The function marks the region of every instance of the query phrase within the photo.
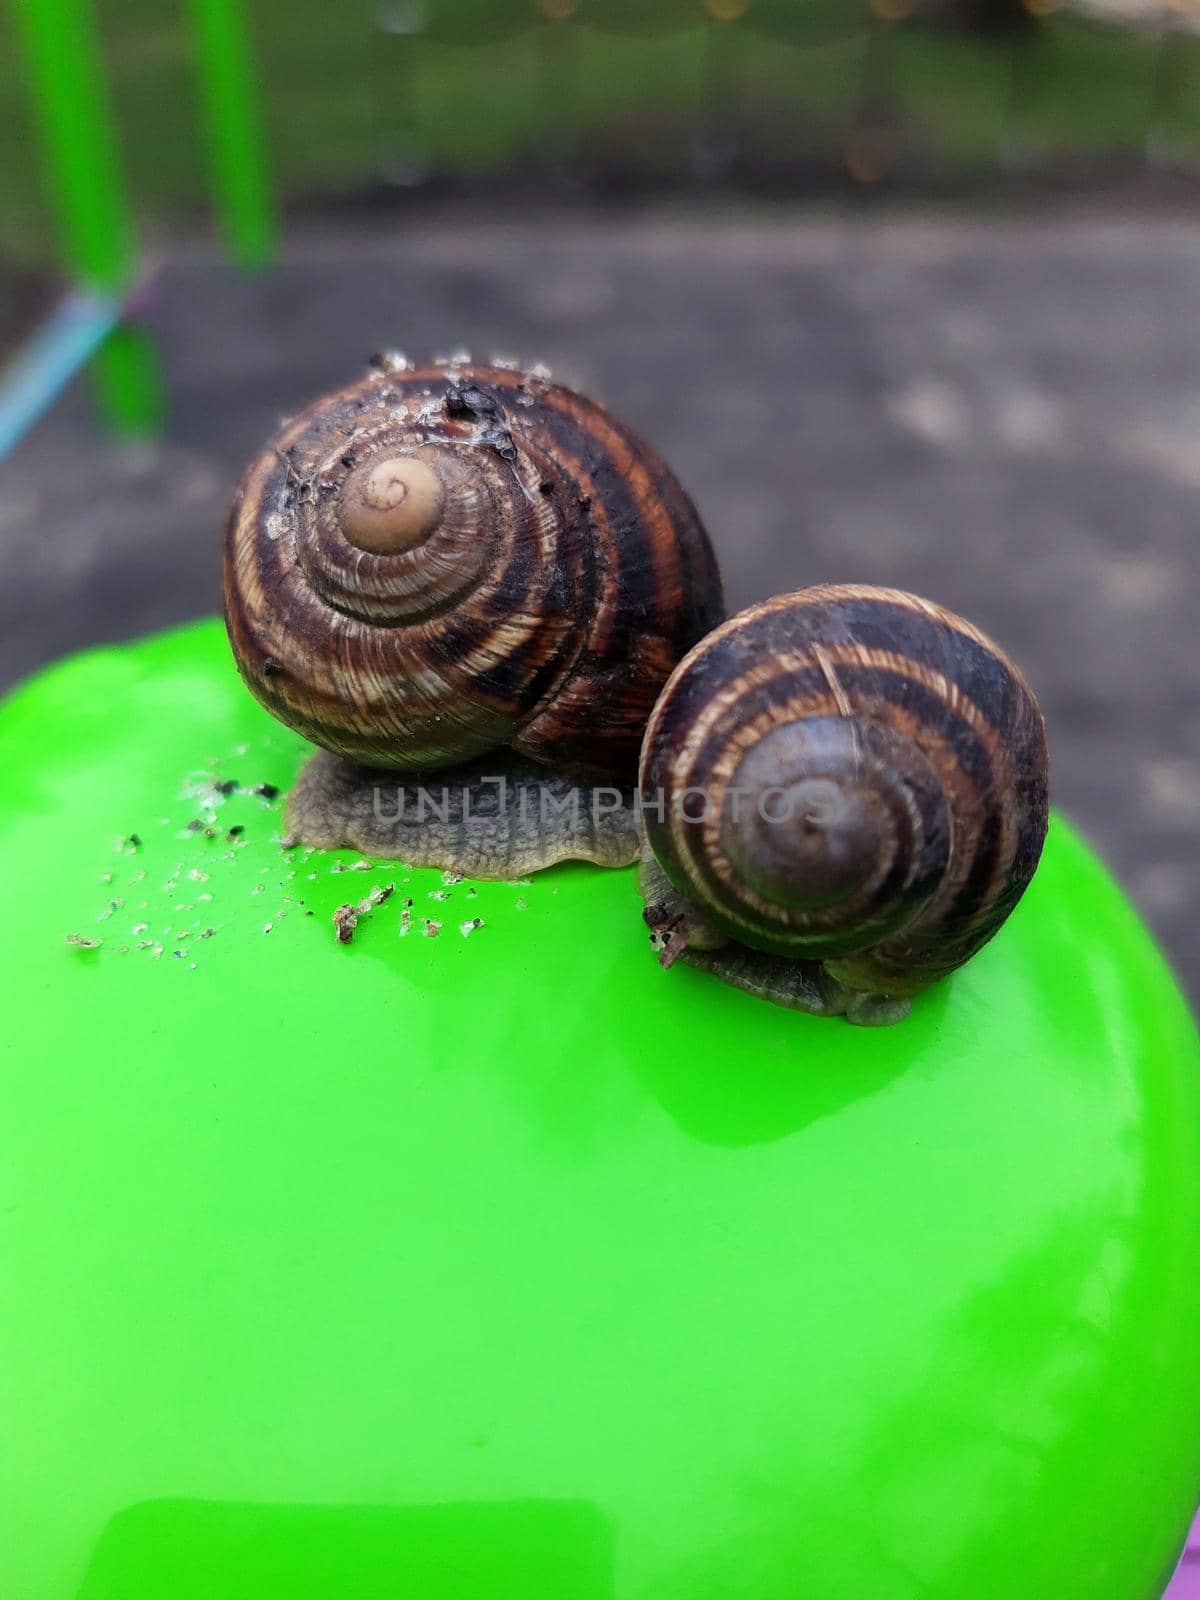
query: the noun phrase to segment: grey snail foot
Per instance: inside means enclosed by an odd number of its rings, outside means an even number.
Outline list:
[[[726,983],[756,997],[780,1006],[819,1017],[847,1016],[848,1020],[859,1020],[848,1011],[846,991],[829,976],[819,961],[772,956],[731,941],[717,951],[687,951],[682,958],[688,965],[711,974]]]
[[[614,787],[590,786],[518,758],[490,758],[417,778],[407,774],[366,769],[321,750],[305,763],[287,799],[285,843],[327,848],[352,847],[367,856],[456,871],[470,877],[500,880],[518,878],[566,860],[583,860],[609,867],[629,866],[637,858],[638,838],[631,793]]]
[[[731,940],[718,950],[688,949],[679,957],[689,966],[707,972],[723,982],[777,1005],[818,1017],[842,1016],[855,1026],[890,1026],[907,1016],[912,1005],[908,998],[866,994],[848,990],[829,974],[820,961],[768,955]]]
[[[845,1015],[847,1020],[855,1025],[868,1027],[889,1026],[902,1020],[910,1014],[912,1000],[907,997],[880,995],[847,990],[846,995]]]

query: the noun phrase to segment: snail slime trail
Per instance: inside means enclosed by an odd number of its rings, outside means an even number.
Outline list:
[[[680,959],[775,1003],[864,1023],[892,1022],[907,1014],[912,996],[962,965],[999,930],[1031,880],[1044,843],[1048,812],[1048,759],[1042,715],[1025,679],[998,647],[964,619],[910,593],[862,586],[822,586],[768,600],[733,617],[693,650],[669,680],[647,726],[640,766],[643,837],[640,876],[646,921],[665,967]],[[692,794],[705,797],[700,814],[686,803]]]
[[[231,644],[245,684],[271,713],[320,747],[289,796],[287,826],[296,843],[355,846],[371,854],[498,877],[517,876],[568,857],[625,865],[637,854],[632,798],[642,733],[659,693],[681,658],[724,616],[721,583],[711,545],[689,497],[653,449],[601,406],[531,370],[459,360],[417,368],[385,357],[367,377],[309,406],[250,462],[233,497],[224,543],[225,613]]]

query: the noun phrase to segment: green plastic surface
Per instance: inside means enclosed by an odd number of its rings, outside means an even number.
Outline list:
[[[563,867],[524,885],[443,883],[440,875],[279,848],[280,801],[250,790],[290,782],[303,751],[239,686],[217,622],[65,662],[22,689],[0,710],[0,863],[5,1000],[0,1136],[0,1593],[12,1600],[1103,1600],[1154,1600],[1164,1587],[1200,1485],[1200,1055],[1194,1026],[1162,961],[1118,889],[1060,820],[1028,896],[993,944],[895,1028],[872,1031],[780,1011],[681,968],[662,974],[649,951],[632,874]],[[396,891],[339,946],[330,913],[391,882]]]

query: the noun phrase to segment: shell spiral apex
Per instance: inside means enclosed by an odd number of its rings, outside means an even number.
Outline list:
[[[393,359],[293,418],[246,469],[229,513],[224,548],[225,610],[232,647],[246,684],[269,711],[322,747],[362,766],[416,772],[439,770],[504,749],[574,774],[632,776],[646,718],[677,660],[723,615],[720,580],[712,550],[691,501],[656,453],[601,406],[532,372],[460,361],[418,367]]]

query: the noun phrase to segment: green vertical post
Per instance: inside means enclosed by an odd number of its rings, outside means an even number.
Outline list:
[[[45,161],[48,191],[55,211],[68,275],[114,294],[130,290],[137,264],[135,232],[106,94],[100,47],[89,0],[13,0],[14,25],[24,53],[29,90]],[[110,423],[123,431],[151,432],[162,419],[162,389],[155,352],[146,331],[125,326],[109,337],[96,358],[100,403]]]
[[[264,140],[246,22],[238,0],[189,0],[202,113],[206,124],[209,167],[215,202],[228,249],[239,264],[253,269],[268,264],[277,252],[278,230],[276,208],[268,177]]]

